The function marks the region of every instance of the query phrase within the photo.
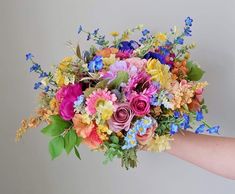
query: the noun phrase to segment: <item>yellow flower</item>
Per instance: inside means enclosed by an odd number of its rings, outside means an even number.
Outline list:
[[[123,33],[122,36],[123,41],[124,40],[128,40],[129,38],[129,32],[127,31]]]
[[[64,77],[61,71],[62,70],[57,69],[55,73],[55,81],[59,87],[62,87],[64,84]]]
[[[156,41],[164,42],[168,39],[167,38],[166,34],[162,33],[159,33],[155,35],[155,38],[158,40]]]
[[[70,65],[73,60],[73,57],[65,57],[60,63],[58,67],[61,71],[63,71]]]
[[[170,141],[174,140],[168,135],[164,135],[160,136],[156,135],[147,145],[147,150],[150,151],[157,152],[161,152],[167,150],[169,150],[171,148],[170,145],[169,141]]]
[[[110,66],[111,64],[115,63],[116,60],[115,55],[116,54],[111,54],[110,57],[107,57],[103,58],[103,63],[105,66],[106,67]]]
[[[120,34],[119,33],[115,31],[114,31],[110,33],[111,36],[116,37]]]
[[[101,115],[101,119],[104,121],[105,121],[111,118],[112,115],[114,110],[114,107],[111,101],[105,101],[101,103],[100,102],[96,109],[99,114]]]
[[[158,60],[154,59],[149,59],[147,63],[147,73],[149,73],[154,81],[158,81],[160,83],[161,87],[166,89],[170,87],[170,84],[172,80],[171,77],[171,73],[169,71],[169,66],[161,64]]]

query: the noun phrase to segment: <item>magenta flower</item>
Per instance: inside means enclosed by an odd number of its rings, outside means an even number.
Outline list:
[[[135,114],[137,116],[144,116],[150,112],[150,98],[148,96],[141,94],[132,94],[131,98],[130,99],[130,105],[131,109]]]
[[[134,116],[133,112],[132,112],[128,103],[122,103],[115,106],[117,106],[116,110],[113,114],[111,118],[108,122],[110,129],[111,130],[115,132],[120,132],[118,131],[124,130],[128,131],[130,126],[130,124]]]
[[[74,106],[74,101],[76,101],[77,97],[81,95],[82,93],[82,91],[81,84],[71,84],[62,88],[56,93],[56,97],[59,102],[61,102],[59,109],[59,112],[61,116],[64,120],[71,120],[74,116],[74,109],[73,104]]]

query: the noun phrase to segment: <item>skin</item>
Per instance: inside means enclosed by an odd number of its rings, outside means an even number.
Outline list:
[[[235,180],[235,138],[223,137],[212,136],[206,135],[201,135],[195,134],[191,132],[184,132],[184,134],[179,133],[174,135],[174,141],[171,142],[171,149],[166,152],[177,157],[184,160],[194,164],[200,167],[218,175],[234,180]]]

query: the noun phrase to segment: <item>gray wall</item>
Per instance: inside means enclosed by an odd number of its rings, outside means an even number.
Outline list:
[[[207,117],[208,121],[213,124],[220,124],[222,128],[221,134],[227,136],[235,136],[234,120],[235,100],[234,86],[235,80],[235,52],[234,48],[235,42],[234,34],[235,28],[235,0],[222,1],[188,0],[168,1],[144,0],[146,1],[129,0],[68,0],[64,1],[52,0],[1,0],[0,5],[0,64],[0,145],[0,194],[71,194],[75,193],[86,194],[118,194],[123,193],[128,194],[141,193],[154,194],[158,193],[205,194],[231,194],[235,192],[235,182],[216,176],[197,167],[166,154],[139,153],[139,167],[133,170],[127,171],[121,168],[118,160],[107,166],[102,165],[103,153],[92,153],[86,147],[81,148],[82,161],[78,161],[74,156],[68,156],[64,155],[55,161],[51,161],[47,149],[48,138],[44,137],[38,129],[30,130],[20,143],[14,144],[14,137],[15,131],[19,125],[21,118],[29,116],[36,104],[36,94],[32,89],[35,77],[28,72],[28,67],[25,61],[25,53],[30,51],[35,54],[37,60],[49,70],[51,64],[56,64],[62,57],[72,53],[65,45],[67,40],[78,41],[76,32],[79,24],[83,24],[88,29],[99,27],[106,33],[115,30],[119,31],[137,24],[143,23],[153,31],[167,31],[173,24],[182,26],[185,17],[190,16],[194,18],[193,35],[192,40],[198,43],[198,47],[193,52],[192,56],[207,72],[205,78],[210,83],[205,94],[207,103],[210,111]],[[81,41],[83,47],[87,46],[85,42]]]

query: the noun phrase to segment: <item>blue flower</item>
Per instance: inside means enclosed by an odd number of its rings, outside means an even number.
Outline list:
[[[158,59],[159,60],[161,64],[165,64],[165,56],[161,54],[154,52],[150,51],[146,54],[145,54],[144,58],[148,60],[148,59],[152,58],[153,59]]]
[[[220,128],[220,126],[216,126],[212,127],[206,130],[211,134],[215,134],[213,133],[220,134],[218,132]]]
[[[160,104],[156,95],[153,95],[150,99],[150,104],[153,106],[159,106]]]
[[[189,122],[190,124],[190,120],[189,115],[188,115],[184,113],[183,116],[184,120],[183,124],[183,128],[186,129],[190,127]]]
[[[33,57],[34,56],[30,53],[27,53],[26,55],[26,59],[27,61],[32,59]]]
[[[184,39],[180,37],[178,37],[175,39],[175,43],[180,44],[180,45],[184,44]]]
[[[172,123],[170,127],[170,134],[173,135],[178,132],[179,127],[177,126],[179,125],[177,125],[173,123]]]
[[[191,32],[192,32],[190,28],[191,27],[186,27],[185,26],[184,31],[185,36],[191,36],[192,35]]]
[[[81,96],[78,96],[76,101],[74,103],[74,108],[77,109],[75,108],[80,108],[84,101],[85,97],[84,95],[79,95]]]
[[[43,78],[48,76],[49,75],[45,72],[42,72],[39,77],[39,78]]]
[[[201,121],[204,117],[202,111],[197,111],[196,114],[196,121]]]
[[[49,86],[46,86],[44,89],[45,92],[48,92],[49,90]]]
[[[195,131],[196,135],[197,134],[203,133],[205,128],[205,124],[201,124]]]
[[[146,38],[145,37],[141,37],[139,40],[140,43],[144,43],[146,40]]]
[[[174,116],[176,119],[180,117],[180,112],[178,111],[174,111]]]
[[[36,71],[35,72],[40,69],[40,65],[36,64],[33,64],[30,68],[30,72]]]
[[[185,20],[185,25],[188,26],[192,26],[193,19],[192,19],[189,17],[188,16]]]
[[[87,36],[87,40],[88,42],[91,38],[91,34],[89,32]]]
[[[93,35],[96,36],[98,34],[99,28],[98,28],[94,30]]]
[[[144,29],[142,32],[143,36],[145,36],[151,32],[147,29]]]
[[[164,56],[168,56],[170,53],[170,52],[167,48],[163,47],[159,47],[160,51]]]
[[[89,72],[93,72],[101,70],[103,68],[103,64],[102,57],[101,56],[98,56],[94,57],[94,59],[88,63],[88,66]]]
[[[36,82],[34,85],[34,89],[36,90],[43,84],[40,82]]]
[[[78,34],[80,34],[81,33],[83,29],[81,25],[80,25],[78,29]]]
[[[139,47],[139,45],[136,41],[132,40],[130,41],[124,41],[120,42],[119,46],[119,50],[124,51],[130,50],[134,50]]]

